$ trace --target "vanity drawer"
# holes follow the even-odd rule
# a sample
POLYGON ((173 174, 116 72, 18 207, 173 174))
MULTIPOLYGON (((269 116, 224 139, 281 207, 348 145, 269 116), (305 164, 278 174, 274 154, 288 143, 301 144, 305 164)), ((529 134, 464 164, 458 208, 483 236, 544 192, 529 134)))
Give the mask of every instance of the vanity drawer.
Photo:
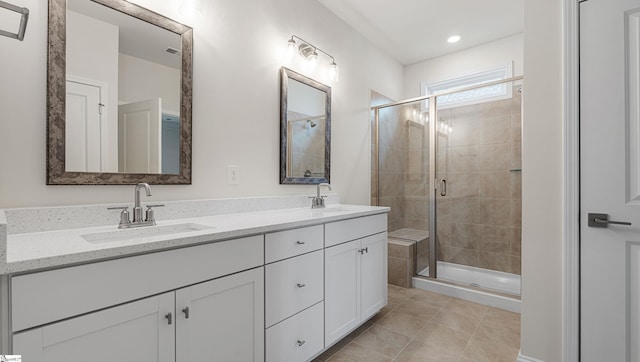
POLYGON ((325 247, 328 247, 368 236, 382 232, 387 231, 387 213, 383 213, 369 216, 351 219, 329 223, 325 225, 325 247))
POLYGON ((295 361, 307 361, 324 348, 324 329, 323 325, 324 317, 324 303, 321 302, 266 330, 266 362, 295 361))
POLYGON ((323 225, 313 226, 283 231, 274 233, 266 234, 265 239, 265 262, 269 263, 316 250, 322 249, 324 245, 323 240, 323 225))
POLYGON ((323 267, 324 263, 324 252, 321 250, 268 265, 265 268, 265 326, 270 326, 322 300, 324 293, 323 287, 324 279, 323 267))

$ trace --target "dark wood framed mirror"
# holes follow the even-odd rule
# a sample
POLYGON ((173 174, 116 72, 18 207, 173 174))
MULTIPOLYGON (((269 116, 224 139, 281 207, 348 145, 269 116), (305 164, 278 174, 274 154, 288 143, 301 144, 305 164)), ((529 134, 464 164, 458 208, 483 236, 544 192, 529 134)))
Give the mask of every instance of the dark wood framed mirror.
POLYGON ((280 133, 280 184, 314 184, 330 182, 331 121, 331 91, 330 87, 282 66, 281 72, 280 133))
POLYGON ((144 182, 155 184, 191 184, 192 72, 193 29, 149 10, 123 0, 49 0, 48 25, 47 100, 47 185, 133 184, 144 182))

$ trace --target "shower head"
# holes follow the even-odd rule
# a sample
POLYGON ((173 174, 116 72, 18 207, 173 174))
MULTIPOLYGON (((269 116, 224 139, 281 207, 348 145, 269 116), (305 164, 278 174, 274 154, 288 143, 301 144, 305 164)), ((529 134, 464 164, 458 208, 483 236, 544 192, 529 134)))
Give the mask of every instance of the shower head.
POLYGON ((317 124, 313 121, 312 120, 308 120, 305 122, 309 123, 309 124, 311 128, 316 127, 317 124))

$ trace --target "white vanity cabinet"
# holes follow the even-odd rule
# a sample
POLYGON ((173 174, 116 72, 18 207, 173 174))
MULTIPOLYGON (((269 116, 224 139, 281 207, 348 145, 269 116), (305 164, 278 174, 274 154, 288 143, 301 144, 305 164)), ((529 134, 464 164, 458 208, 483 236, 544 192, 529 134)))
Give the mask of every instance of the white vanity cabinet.
POLYGON ((12 279, 13 354, 22 354, 26 361, 44 362, 67 361, 202 361, 225 360, 264 361, 264 298, 263 235, 251 237, 132 257, 18 276, 12 279))
POLYGON ((147 361, 151 362, 194 361, 263 361, 263 269, 262 267, 137 301, 14 334, 14 351, 23 355, 24 361, 43 362, 96 362, 129 361, 134 362, 147 361))
POLYGON ((4 280, 9 291, 4 296, 2 313, 7 313, 9 323, 2 326, 11 354, 21 354, 27 362, 110 361, 157 362, 232 361, 284 361, 299 362, 311 360, 368 319, 387 304, 387 216, 384 212, 349 218, 332 218, 332 222, 314 220, 295 229, 269 228, 265 234, 199 244, 186 247, 127 256, 108 260, 9 275, 4 280))
POLYGON ((330 223, 325 226, 325 242, 328 246, 325 251, 325 345, 330 346, 376 313, 387 304, 387 246, 386 215, 374 215, 374 216, 330 223))
POLYGON ((264 347, 264 278, 263 267, 255 269, 199 284, 176 291, 176 358, 177 362, 214 361, 263 361, 264 347))
POLYGON ((324 295, 324 248, 323 224, 265 235, 265 252, 267 265, 265 266, 266 296, 265 300, 266 352, 266 361, 306 361, 324 349, 324 335, 323 331, 324 311, 323 303, 324 295))
POLYGON ((133 302, 27 331, 14 334, 13 339, 14 353, 22 355, 24 361, 35 362, 56 362, 89 361, 100 362, 123 361, 158 362, 170 362, 175 360, 175 328, 168 324, 165 316, 173 311, 174 296, 172 292, 160 295, 133 302))

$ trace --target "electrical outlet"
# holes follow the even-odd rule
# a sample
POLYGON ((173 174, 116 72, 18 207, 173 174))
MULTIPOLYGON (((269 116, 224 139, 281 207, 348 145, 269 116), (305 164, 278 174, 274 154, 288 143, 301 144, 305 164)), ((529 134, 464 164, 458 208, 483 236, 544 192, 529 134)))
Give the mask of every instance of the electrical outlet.
POLYGON ((229 186, 230 185, 236 185, 240 184, 240 166, 232 165, 228 165, 227 172, 227 177, 229 186))

